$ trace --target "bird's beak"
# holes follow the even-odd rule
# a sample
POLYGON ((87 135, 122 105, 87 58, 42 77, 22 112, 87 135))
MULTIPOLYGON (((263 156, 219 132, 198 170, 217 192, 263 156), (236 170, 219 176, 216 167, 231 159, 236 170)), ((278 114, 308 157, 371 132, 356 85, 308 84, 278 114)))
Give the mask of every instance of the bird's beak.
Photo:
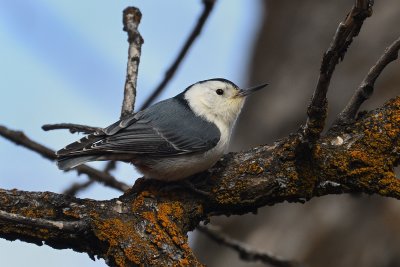
POLYGON ((268 84, 269 83, 264 83, 266 84, 263 84, 253 87, 246 89, 239 89, 238 93, 237 94, 238 97, 244 97, 267 86, 268 84))

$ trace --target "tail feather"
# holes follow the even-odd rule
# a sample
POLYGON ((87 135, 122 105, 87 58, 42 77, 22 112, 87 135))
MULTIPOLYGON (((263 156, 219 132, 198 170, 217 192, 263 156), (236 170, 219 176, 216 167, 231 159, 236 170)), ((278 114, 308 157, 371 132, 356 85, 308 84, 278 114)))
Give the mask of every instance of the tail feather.
POLYGON ((75 142, 68 145, 64 148, 56 152, 57 156, 57 165, 59 169, 63 170, 67 170, 90 161, 94 161, 99 159, 100 155, 93 154, 93 152, 88 151, 92 144, 97 141, 102 139, 104 137, 97 134, 91 134, 86 136, 75 142))
POLYGON ((59 157, 57 161, 57 165, 59 169, 64 170, 68 170, 77 166, 85 163, 90 161, 94 161, 98 159, 100 157, 96 155, 89 155, 87 156, 73 156, 59 157))
POLYGON ((94 134, 91 134, 84 137, 77 141, 70 144, 56 152, 56 153, 59 157, 66 156, 71 156, 74 154, 84 154, 86 149, 90 148, 91 145, 96 142, 100 140, 105 137, 94 134))

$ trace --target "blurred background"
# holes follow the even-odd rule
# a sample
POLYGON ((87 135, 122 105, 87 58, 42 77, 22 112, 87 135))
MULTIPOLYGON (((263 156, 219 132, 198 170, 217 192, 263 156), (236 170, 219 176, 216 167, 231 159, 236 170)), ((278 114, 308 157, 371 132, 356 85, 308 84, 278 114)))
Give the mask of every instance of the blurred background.
MULTIPOLYGON (((89 0, 78 3, 64 0, 0 0, 0 123, 13 129, 22 130, 35 140, 56 150, 82 136, 63 131, 42 132, 40 126, 47 123, 70 122, 105 127, 119 118, 127 57, 126 33, 122 31, 122 10, 130 4, 139 7, 144 15, 139 28, 144 40, 139 71, 137 105, 141 104, 156 86, 182 46, 202 11, 202 1, 156 1, 152 0, 120 1, 89 0)), ((196 81, 216 77, 224 77, 244 87, 268 81, 270 87, 249 100, 238 123, 231 150, 236 151, 273 141, 295 131, 305 119, 305 111, 315 85, 322 55, 328 46, 339 22, 351 8, 352 1, 341 0, 333 1, 304 0, 299 3, 288 0, 219 0, 198 39, 160 99, 171 97, 196 81)), ((257 215, 252 215, 212 218, 212 224, 220 226, 223 232, 260 250, 303 262, 308 266, 365 266, 400 267, 400 201, 362 195, 318 197, 305 204, 281 204, 260 209, 257 215)), ((397 0, 376 1, 372 18, 367 19, 360 34, 349 50, 344 62, 337 67, 329 92, 329 115, 330 121, 343 107, 368 70, 390 43, 400 35, 400 4, 397 0)), ((87 177, 59 171, 54 164, 27 150, 0 138, 0 188, 61 192, 73 182, 86 181, 87 177)), ((106 266, 103 260, 92 262, 86 254, 79 254, 69 250, 58 250, 15 241, 0 240, 0 255, 3 266, 106 266)), ((190 236, 192 246, 200 259, 209 266, 263 266, 259 264, 241 261, 235 253, 216 244, 196 232, 190 236)), ((396 62, 387 68, 378 81, 375 95, 362 108, 369 109, 380 105, 400 92, 400 64, 396 62)), ((120 192, 95 184, 77 196, 98 199, 109 199, 118 196, 120 192)), ((113 175, 131 185, 139 175, 128 165, 120 163, 113 175)), ((105 163, 94 163, 93 166, 101 168, 105 163)))

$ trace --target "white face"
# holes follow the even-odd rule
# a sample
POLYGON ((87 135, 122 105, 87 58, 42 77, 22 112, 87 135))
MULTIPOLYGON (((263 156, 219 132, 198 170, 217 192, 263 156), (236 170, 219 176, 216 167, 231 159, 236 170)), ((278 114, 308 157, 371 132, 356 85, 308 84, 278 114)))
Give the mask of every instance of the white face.
POLYGON ((210 121, 217 123, 225 123, 228 127, 232 127, 238 116, 243 106, 245 98, 239 94, 239 88, 232 84, 227 82, 216 80, 210 80, 194 84, 185 94, 185 98, 188 102, 194 112, 210 121))

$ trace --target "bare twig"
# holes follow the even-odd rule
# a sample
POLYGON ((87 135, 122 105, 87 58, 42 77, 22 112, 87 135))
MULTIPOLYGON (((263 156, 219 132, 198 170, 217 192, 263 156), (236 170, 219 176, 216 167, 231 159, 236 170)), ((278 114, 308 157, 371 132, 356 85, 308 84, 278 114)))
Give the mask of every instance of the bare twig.
POLYGON ((263 263, 277 267, 289 267, 300 266, 298 263, 290 261, 280 259, 275 256, 249 248, 244 244, 227 236, 223 234, 219 231, 210 227, 200 225, 196 228, 218 244, 231 248, 239 254, 240 258, 246 261, 259 261, 263 263))
POLYGON ((46 124, 42 126, 42 129, 45 131, 55 130, 62 129, 67 129, 72 133, 83 132, 81 133, 89 134, 93 133, 102 129, 100 127, 96 127, 84 125, 69 123, 60 123, 58 124, 46 124))
POLYGON ((88 181, 80 183, 74 183, 68 187, 68 188, 64 190, 62 194, 68 195, 71 196, 76 196, 78 192, 88 188, 89 187, 94 183, 94 180, 88 180, 88 181))
POLYGON ((339 115, 337 120, 336 120, 335 124, 347 124, 352 122, 356 116, 359 109, 363 102, 369 98, 372 94, 374 89, 374 85, 377 79, 387 65, 398 58, 398 53, 400 49, 400 38, 399 38, 391 44, 385 51, 384 53, 370 70, 352 97, 347 105, 339 115))
POLYGON ((154 101, 161 93, 174 75, 176 71, 192 45, 201 32, 203 27, 209 16, 212 10, 216 0, 203 0, 204 8, 202 13, 197 22, 197 23, 189 37, 186 41, 182 49, 173 63, 166 72, 164 78, 150 96, 146 100, 139 110, 142 110, 146 108, 151 105, 154 101))
MULTIPOLYGON (((71 196, 75 196, 78 192, 88 188, 89 187, 94 184, 94 180, 88 180, 88 181, 81 183, 74 183, 64 190, 63 193, 64 194, 71 196)), ((103 172, 107 174, 111 174, 110 173, 116 166, 116 162, 114 161, 108 161, 106 164, 103 172)))
POLYGON ((10 213, 0 210, 0 221, 13 222, 11 223, 26 225, 37 228, 44 228, 50 230, 60 230, 72 233, 81 232, 89 228, 89 224, 86 220, 70 221, 56 221, 40 218, 31 218, 23 216, 18 214, 10 213))
MULTIPOLYGON (((40 144, 32 140, 26 136, 23 132, 19 131, 14 131, 0 125, 0 135, 18 145, 20 145, 33 151, 52 161, 56 159, 55 151, 40 144)), ((80 174, 86 174, 92 179, 96 181, 104 184, 108 186, 121 191, 126 191, 131 187, 126 184, 117 180, 112 176, 110 175, 90 167, 86 165, 80 165, 74 169, 80 174)))
POLYGON ((121 119, 128 115, 133 113, 134 109, 136 94, 136 90, 138 70, 140 61, 141 50, 141 46, 143 43, 143 39, 140 34, 138 30, 138 26, 140 22, 142 15, 139 9, 132 7, 127 7, 123 12, 123 23, 124 27, 123 30, 127 32, 128 36, 129 47, 128 51, 127 72, 124 90, 124 98, 122 106, 121 115, 121 119))
POLYGON ((321 65, 319 79, 310 104, 307 111, 308 117, 304 130, 304 136, 307 141, 314 143, 319 137, 324 128, 327 111, 327 100, 326 96, 332 75, 336 66, 344 57, 350 44, 352 43, 354 37, 358 35, 364 20, 372 14, 372 10, 373 0, 356 0, 355 3, 350 12, 346 17, 339 25, 330 46, 324 55, 321 65))

